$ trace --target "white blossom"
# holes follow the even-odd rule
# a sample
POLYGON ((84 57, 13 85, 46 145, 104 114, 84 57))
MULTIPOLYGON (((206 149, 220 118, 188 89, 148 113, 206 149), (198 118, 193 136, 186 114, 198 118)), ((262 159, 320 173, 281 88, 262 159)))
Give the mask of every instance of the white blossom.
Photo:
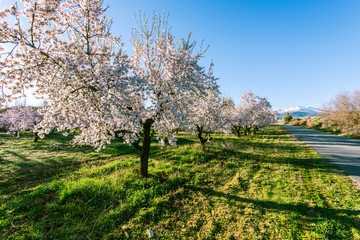
POLYGON ((25 107, 17 106, 12 108, 11 108, 4 112, 0 118, 0 128, 7 129, 8 133, 17 134, 17 135, 22 131, 30 130, 30 131, 34 130, 35 126, 40 123, 43 118, 43 116, 36 111, 31 108, 33 107, 25 107))
POLYGON ((245 134, 248 134, 252 128, 256 130, 260 128, 266 127, 276 122, 276 113, 271 110, 271 106, 269 102, 268 102, 266 98, 262 98, 255 95, 250 91, 248 92, 243 92, 241 99, 241 103, 235 109, 233 113, 233 128, 238 136, 240 129, 243 129, 245 134))
POLYGON ((119 37, 113 36, 110 31, 111 21, 104 16, 106 8, 102 7, 102 0, 40 0, 36 1, 21 0, 24 5, 24 10, 20 12, 17 4, 0 12, 0 19, 13 18, 16 24, 9 24, 7 20, 0 28, 0 44, 12 45, 12 50, 7 52, 2 47, 0 66, 0 84, 6 88, 2 96, 2 101, 24 97, 22 89, 35 86, 37 95, 46 95, 51 103, 43 111, 44 119, 36 128, 40 136, 56 127, 60 131, 66 130, 73 132, 78 129, 80 133, 74 137, 74 142, 93 145, 97 150, 101 150, 115 138, 121 136, 127 144, 132 144, 140 151, 142 160, 146 162, 140 173, 147 175, 147 160, 149 155, 151 139, 155 133, 163 138, 167 136, 169 144, 176 145, 176 138, 170 133, 185 124, 186 103, 189 98, 203 95, 212 83, 212 78, 206 78, 203 68, 199 66, 199 59, 205 55, 203 51, 195 52, 195 42, 191 42, 189 38, 176 40, 170 31, 165 18, 154 15, 152 21, 140 19, 138 28, 133 30, 133 56, 129 57, 124 51, 119 37))
POLYGON ((217 79, 213 77, 212 69, 213 65, 212 63, 209 69, 208 74, 197 77, 202 77, 207 79, 211 79, 210 83, 213 84, 208 84, 208 88, 204 94, 200 96, 193 96, 189 99, 188 103, 187 116, 187 129, 191 131, 199 138, 201 145, 202 150, 205 151, 205 147, 204 145, 206 142, 211 140, 211 133, 218 132, 227 134, 231 133, 231 125, 229 119, 227 111, 229 109, 227 106, 227 99, 220 98, 220 92, 216 83, 217 79))

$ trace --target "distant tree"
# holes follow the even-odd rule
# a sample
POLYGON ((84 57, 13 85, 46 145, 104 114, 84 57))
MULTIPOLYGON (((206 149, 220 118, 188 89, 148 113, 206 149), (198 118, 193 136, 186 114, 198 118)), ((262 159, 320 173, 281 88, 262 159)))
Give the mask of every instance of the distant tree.
POLYGON ((288 124, 293 118, 289 113, 288 111, 287 113, 284 117, 283 119, 285 124, 288 124))
MULTIPOLYGON (((8 133, 12 133, 18 137, 21 131, 25 131, 28 130, 33 131, 36 125, 40 123, 43 118, 43 116, 36 111, 31 108, 33 107, 21 107, 17 106, 7 110, 2 116, 2 120, 0 120, 0 122, 5 123, 5 128, 7 128, 8 132, 8 133)), ((37 141, 39 137, 37 133, 35 133, 35 137, 34 141, 37 141)))
POLYGON ((336 131, 339 131, 345 134, 349 134, 358 135, 360 134, 360 90, 355 90, 353 93, 346 92, 336 95, 329 103, 324 106, 322 110, 323 122, 323 127, 329 127, 336 131))
MULTIPOLYGON (((249 116, 246 111, 245 107, 241 106, 236 106, 232 114, 233 115, 232 119, 233 125, 233 129, 237 137, 240 137, 240 134, 241 132, 246 126, 249 121, 249 116)), ((245 135, 245 132, 244 133, 245 135)))
POLYGON ((275 112, 271 110, 271 105, 266 98, 259 97, 255 95, 250 91, 248 92, 243 92, 241 99, 241 103, 236 108, 233 115, 233 128, 235 132, 238 137, 240 136, 240 130, 243 130, 244 134, 245 135, 249 134, 251 129, 254 129, 255 133, 258 128, 266 127, 276 121, 276 116, 275 112))
POLYGON ((205 146, 206 142, 211 141, 211 133, 218 132, 226 134, 231 134, 231 127, 230 123, 227 119, 230 113, 225 113, 228 104, 227 100, 220 97, 217 88, 213 91, 207 91, 207 93, 202 96, 194 98, 189 107, 188 115, 189 119, 188 129, 195 133, 195 134, 199 139, 201 145, 201 149, 204 153, 206 151, 205 146))
POLYGON ((261 128, 266 128, 270 125, 275 123, 277 119, 277 114, 272 109, 271 111, 271 106, 269 102, 265 99, 264 99, 261 101, 262 105, 256 115, 255 120, 252 127, 253 128, 255 135, 256 133, 256 131, 261 128))
POLYGON ((6 118, 4 118, 1 114, 0 116, 0 131, 7 131, 10 124, 9 120, 6 118))
POLYGON ((221 119, 225 134, 229 132, 230 133, 234 130, 233 128, 234 124, 234 120, 235 104, 232 98, 228 97, 223 97, 225 98, 221 98, 221 112, 220 110, 221 119))

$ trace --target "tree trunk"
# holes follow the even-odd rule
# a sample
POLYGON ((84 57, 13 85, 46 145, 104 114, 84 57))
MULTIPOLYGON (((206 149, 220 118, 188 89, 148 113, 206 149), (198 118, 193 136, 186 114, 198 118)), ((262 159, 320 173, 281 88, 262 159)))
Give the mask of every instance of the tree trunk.
POLYGON ((201 146, 201 150, 204 154, 206 151, 205 145, 206 141, 207 140, 202 139, 203 140, 200 140, 201 146))
POLYGON ((235 129, 236 133, 236 136, 240 138, 240 129, 235 129))
POLYGON ((39 138, 38 132, 35 132, 35 137, 34 142, 36 142, 40 139, 39 138))
POLYGON ((250 133, 248 128, 244 128, 244 134, 245 136, 249 134, 247 133, 250 133))
POLYGON ((198 134, 197 135, 200 141, 201 146, 201 150, 204 154, 206 151, 205 144, 206 142, 206 138, 205 140, 202 136, 202 132, 203 128, 198 126, 196 126, 198 134))
POLYGON ((146 177, 148 176, 148 160, 150 151, 151 139, 151 127, 154 122, 154 120, 152 119, 147 119, 144 124, 143 127, 143 144, 141 152, 140 165, 140 170, 141 176, 146 177))
POLYGON ((236 136, 240 138, 240 128, 238 127, 234 127, 233 129, 235 132, 236 136))
POLYGON ((20 131, 16 131, 16 137, 19 138, 20 136, 20 131))

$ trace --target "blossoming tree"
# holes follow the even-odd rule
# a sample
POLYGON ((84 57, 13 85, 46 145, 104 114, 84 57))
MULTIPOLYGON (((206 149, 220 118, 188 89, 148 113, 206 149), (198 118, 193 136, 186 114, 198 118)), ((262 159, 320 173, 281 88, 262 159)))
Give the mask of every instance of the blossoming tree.
POLYGON ((0 13, 0 18, 13 17, 15 21, 13 25, 5 21, 1 26, 0 37, 0 44, 6 44, 8 48, 2 48, 1 75, 1 80, 10 92, 4 97, 13 98, 21 97, 23 88, 35 87, 36 94, 48 96, 51 104, 44 114, 44 118, 39 127, 40 137, 54 126, 59 130, 81 128, 81 134, 74 139, 80 143, 89 143, 100 148, 112 138, 116 129, 127 122, 123 112, 129 100, 128 95, 129 80, 126 75, 128 61, 126 56, 121 49, 120 39, 111 35, 110 30, 111 21, 106 19, 103 14, 106 9, 101 6, 102 1, 71 0, 67 1, 47 0, 34 1, 22 0, 25 8, 21 12, 16 4, 0 13))
POLYGON ((133 30, 133 38, 132 40, 134 52, 132 59, 132 73, 135 78, 139 79, 137 87, 137 92, 140 96, 139 101, 133 101, 130 107, 135 114, 136 112, 135 122, 138 123, 138 130, 132 133, 134 137, 129 141, 141 152, 141 174, 145 177, 148 173, 148 160, 150 149, 151 139, 156 131, 160 140, 164 145, 164 137, 167 136, 170 144, 176 145, 174 131, 187 123, 186 115, 189 99, 202 96, 209 89, 213 88, 216 84, 215 79, 207 75, 203 68, 199 66, 199 59, 203 56, 204 51, 195 52, 195 42, 190 42, 190 36, 186 39, 181 39, 177 41, 168 28, 166 17, 162 17, 154 14, 151 22, 139 15, 138 28, 133 30))
POLYGON ((122 137, 126 142, 135 146, 140 152, 141 157, 140 166, 142 176, 148 176, 148 159, 152 134, 157 132, 160 137, 168 135, 170 144, 175 144, 174 136, 168 133, 182 124, 184 111, 182 103, 190 96, 202 94, 210 82, 196 76, 204 74, 198 62, 205 52, 193 53, 196 44, 184 39, 176 42, 165 22, 155 15, 152 23, 140 21, 133 38, 134 56, 130 58, 123 52, 120 38, 112 35, 110 31, 111 21, 103 15, 107 8, 102 7, 102 0, 36 0, 21 0, 25 8, 21 12, 16 4, 0 12, 0 19, 4 20, 0 27, 1 61, 0 82, 6 89, 2 95, 3 99, 8 100, 23 97, 23 89, 35 87, 37 95, 47 95, 50 104, 44 112, 44 119, 37 127, 40 137, 55 127, 60 131, 66 129, 72 131, 80 129, 80 134, 74 137, 74 141, 81 144, 90 144, 99 150, 116 137, 122 137), (13 24, 5 20, 13 17, 13 24))
POLYGON ((255 132, 259 128, 266 127, 276 121, 276 116, 275 112, 271 110, 271 105, 266 98, 262 98, 255 95, 250 91, 248 92, 243 92, 241 99, 241 103, 236 108, 234 112, 233 119, 233 128, 235 132, 238 137, 240 136, 240 130, 242 129, 245 135, 249 134, 251 129, 253 128, 255 132))
MULTIPOLYGON (((205 143, 211 140, 211 134, 214 132, 218 132, 227 134, 231 133, 231 126, 229 123, 228 118, 229 114, 225 111, 228 109, 228 100, 221 98, 219 90, 217 85, 213 85, 213 88, 206 91, 206 93, 201 96, 196 96, 192 98, 189 102, 187 114, 188 121, 187 125, 187 129, 193 132, 199 139, 201 145, 201 149, 204 153, 206 151, 205 147, 205 143)), ((217 80, 213 76, 212 68, 213 64, 211 64, 208 73, 206 77, 211 78, 213 83, 217 80)))
MULTIPOLYGON (((2 114, 0 122, 4 123, 3 127, 7 129, 8 133, 12 133, 19 137, 20 132, 23 131, 30 130, 30 131, 34 130, 35 126, 40 123, 43 118, 43 116, 36 111, 31 108, 33 107, 23 107, 17 106, 7 110, 6 112, 2 114)), ((34 141, 38 141, 38 136, 36 133, 34 141)))

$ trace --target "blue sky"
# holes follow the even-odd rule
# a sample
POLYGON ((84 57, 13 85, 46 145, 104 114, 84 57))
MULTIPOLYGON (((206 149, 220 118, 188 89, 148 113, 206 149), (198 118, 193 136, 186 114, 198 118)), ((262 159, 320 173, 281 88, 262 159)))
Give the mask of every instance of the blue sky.
POLYGON ((205 40, 210 47, 203 62, 207 64, 212 59, 215 64, 215 73, 219 78, 219 84, 224 95, 232 97, 237 103, 242 91, 252 90, 256 95, 267 97, 275 109, 294 105, 320 107, 338 93, 347 90, 360 89, 360 1, 354 0, 293 0, 289 1, 281 0, 252 0, 224 1, 184 0, 180 1, 158 0, 140 0, 124 1, 106 0, 105 4, 110 6, 108 15, 114 18, 113 33, 122 34, 124 43, 129 49, 130 28, 136 25, 132 15, 140 10, 144 10, 150 15, 153 9, 158 12, 166 11, 170 13, 169 23, 173 28, 173 33, 179 37, 185 36, 190 30, 197 41, 205 40))
MULTIPOLYGON (((176 37, 186 37, 191 30, 194 39, 200 42, 204 40, 210 47, 202 64, 207 65, 212 59, 216 65, 214 71, 219 80, 219 84, 224 95, 232 97, 238 104, 240 94, 244 91, 252 90, 256 95, 267 97, 274 109, 296 105, 305 106, 320 107, 338 93, 347 90, 360 89, 360 1, 356 0, 241 0, 234 1, 188 0, 177 1, 172 0, 105 0, 105 5, 109 5, 107 16, 112 17, 114 21, 112 29, 113 33, 117 35, 122 34, 126 49, 131 52, 130 38, 131 28, 136 26, 133 15, 144 9, 150 18, 153 10, 160 13, 164 10, 170 14, 169 22, 176 37)), ((4 7, 8 1, 2 0, 0 7, 4 7)))

